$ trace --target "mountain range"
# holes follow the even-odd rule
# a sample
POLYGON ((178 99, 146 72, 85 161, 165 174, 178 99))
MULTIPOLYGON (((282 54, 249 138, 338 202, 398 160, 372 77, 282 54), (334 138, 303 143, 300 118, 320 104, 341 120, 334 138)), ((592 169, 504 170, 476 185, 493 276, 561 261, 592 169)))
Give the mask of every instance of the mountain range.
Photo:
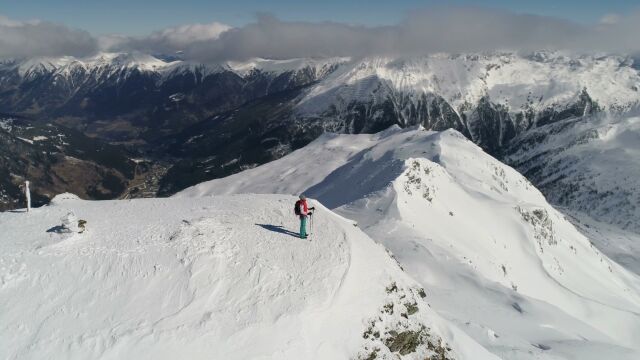
MULTIPOLYGON (((138 53, 105 53, 86 58, 67 57, 7 60, 0 64, 0 111, 39 124, 56 124, 111 144, 125 146, 131 157, 143 158, 160 167, 149 187, 158 195, 167 196, 199 182, 222 177, 272 161, 306 145, 325 132, 348 133, 375 133, 396 124, 402 127, 419 125, 431 130, 457 130, 492 155, 521 171, 555 203, 624 229, 638 232, 638 167, 627 165, 637 156, 638 118, 640 78, 637 62, 631 57, 608 55, 577 55, 552 50, 527 53, 440 54, 400 58, 388 57, 267 60, 202 64, 165 56, 154 56, 138 53), (611 146, 606 156, 589 156, 597 153, 604 142, 611 146), (612 159, 623 164, 614 167, 612 159)), ((4 185, 6 193, 16 194, 16 181, 4 185)), ((127 186, 114 192, 113 197, 124 196, 127 186)))

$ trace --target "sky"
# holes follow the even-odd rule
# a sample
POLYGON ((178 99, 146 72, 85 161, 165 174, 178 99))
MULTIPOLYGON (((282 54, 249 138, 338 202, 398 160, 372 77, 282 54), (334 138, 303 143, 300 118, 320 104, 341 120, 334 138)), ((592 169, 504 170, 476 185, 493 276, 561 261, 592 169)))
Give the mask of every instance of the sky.
POLYGON ((513 12, 557 17, 579 23, 594 23, 607 14, 624 14, 640 5, 639 0, 481 0, 393 0, 326 0, 318 1, 282 0, 180 0, 32 0, 0 0, 0 13, 10 18, 23 21, 36 19, 65 24, 70 27, 85 30, 95 35, 118 33, 141 36, 160 29, 193 23, 209 23, 214 21, 237 27, 253 22, 256 13, 270 13, 283 20, 316 22, 331 21, 372 26, 396 24, 414 10, 439 6, 469 6, 501 9, 513 12))
POLYGON ((0 59, 12 58, 72 56, 85 57, 101 52, 141 52, 151 54, 180 54, 187 60, 210 62, 242 60, 258 57, 276 59, 307 57, 357 57, 385 55, 422 55, 440 52, 455 53, 512 50, 518 51, 561 50, 596 53, 640 54, 640 42, 636 40, 640 30, 640 1, 616 0, 551 1, 495 0, 478 1, 458 0, 439 1, 433 0, 352 0, 296 1, 290 0, 252 1, 158 0, 153 1, 125 0, 0 0, 0 59))

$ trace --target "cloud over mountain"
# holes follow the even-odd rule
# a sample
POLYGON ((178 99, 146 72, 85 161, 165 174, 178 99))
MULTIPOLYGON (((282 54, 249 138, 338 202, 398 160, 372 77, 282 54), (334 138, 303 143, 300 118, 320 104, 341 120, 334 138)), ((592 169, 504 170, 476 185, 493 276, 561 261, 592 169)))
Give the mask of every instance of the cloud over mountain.
POLYGON ((302 57, 390 55, 408 55, 441 52, 470 52, 500 50, 524 50, 553 49, 594 52, 640 53, 640 45, 634 37, 640 30, 640 10, 625 15, 606 14, 600 22, 589 25, 552 17, 515 13, 494 9, 467 7, 443 7, 414 11, 398 24, 387 26, 364 26, 333 22, 310 22, 284 21, 267 14, 258 15, 255 22, 235 28, 216 22, 205 24, 194 24, 164 29, 142 37, 115 35, 96 38, 83 31, 70 29, 64 26, 43 22, 18 22, 0 17, 0 56, 55 55, 80 55, 99 49, 109 51, 141 51, 151 53, 171 53, 182 51, 188 59, 210 62, 243 59, 258 57, 279 59, 302 57))
POLYGON ((82 56, 90 54, 98 50, 98 41, 86 31, 71 29, 63 25, 40 21, 16 21, 0 15, 0 58, 9 57, 52 56, 70 55, 75 56, 82 56))
POLYGON ((113 51, 140 51, 152 53, 172 53, 183 50, 199 43, 204 43, 214 41, 223 33, 232 27, 218 22, 213 22, 206 24, 191 24, 175 27, 168 28, 154 32, 147 36, 141 37, 130 37, 119 35, 104 36, 100 38, 100 42, 104 50, 113 51))
POLYGON ((352 56, 412 54, 421 54, 439 52, 469 52, 499 50, 519 50, 560 49, 587 52, 597 51, 631 53, 640 51, 640 44, 634 38, 640 30, 640 12, 616 17, 616 22, 610 21, 592 25, 584 25, 556 18, 477 8, 438 8, 413 13, 396 26, 371 27, 357 26, 331 22, 317 23, 282 21, 270 16, 259 16, 256 22, 224 33, 217 39, 195 44, 186 49, 189 56, 203 60, 214 60, 241 59, 253 57, 282 58, 320 56, 352 56))

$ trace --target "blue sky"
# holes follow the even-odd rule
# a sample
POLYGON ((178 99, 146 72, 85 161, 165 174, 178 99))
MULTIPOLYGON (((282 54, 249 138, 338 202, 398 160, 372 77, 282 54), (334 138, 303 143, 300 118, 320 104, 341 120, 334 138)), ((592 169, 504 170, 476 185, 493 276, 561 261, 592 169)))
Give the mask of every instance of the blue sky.
POLYGON ((518 13, 528 13, 562 18, 581 23, 595 23, 605 14, 614 13, 623 14, 631 10, 640 8, 639 0, 527 0, 487 0, 481 1, 459 0, 440 1, 432 0, 342 0, 304 1, 282 0, 232 0, 220 1, 192 0, 157 0, 153 1, 131 0, 3 0, 0 14, 16 20, 41 19, 65 24, 71 27, 87 30, 96 35, 114 33, 133 35, 143 35, 155 30, 183 24, 219 21, 236 27, 254 21, 256 12, 268 12, 283 20, 312 21, 324 21, 328 20, 353 24, 382 25, 398 23, 410 10, 438 6, 477 6, 503 9, 518 13))

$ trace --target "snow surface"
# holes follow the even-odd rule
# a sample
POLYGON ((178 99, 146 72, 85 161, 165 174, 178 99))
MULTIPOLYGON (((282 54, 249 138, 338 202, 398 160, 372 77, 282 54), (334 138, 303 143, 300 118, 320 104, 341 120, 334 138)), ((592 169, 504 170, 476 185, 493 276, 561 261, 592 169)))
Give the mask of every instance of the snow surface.
MULTIPOLYGON (((290 234, 298 225, 291 208, 295 198, 281 195, 252 195, 108 201, 84 201, 69 193, 55 197, 50 206, 34 209, 30 212, 0 213, 0 350, 0 358, 9 359, 332 359, 365 358, 377 348, 379 359, 397 359, 381 341, 392 331, 421 330, 433 344, 452 347, 448 355, 457 359, 497 359, 473 340, 434 312, 420 294, 421 286, 403 272, 387 252, 346 219, 334 214, 317 202, 311 240, 302 240, 290 234), (86 220, 86 230, 81 234, 59 231, 61 220, 69 222, 71 211, 74 219, 86 220), (407 315, 408 303, 418 307, 416 314, 407 315), (379 332, 378 337, 362 335, 367 331, 379 332)), ((433 354, 424 344, 401 359, 422 359, 433 354)))
POLYGON ((371 237, 391 250, 405 269, 427 289, 434 309, 495 354, 505 359, 599 359, 606 356, 618 359, 634 359, 640 357, 640 277, 619 265, 600 252, 581 231, 548 203, 540 192, 516 171, 491 157, 456 131, 434 133, 418 128, 402 130, 396 127, 374 135, 324 135, 306 147, 274 162, 225 178, 204 183, 183 191, 177 197, 194 199, 210 195, 253 192, 305 193, 316 198, 345 217, 357 220, 360 227, 371 237))

